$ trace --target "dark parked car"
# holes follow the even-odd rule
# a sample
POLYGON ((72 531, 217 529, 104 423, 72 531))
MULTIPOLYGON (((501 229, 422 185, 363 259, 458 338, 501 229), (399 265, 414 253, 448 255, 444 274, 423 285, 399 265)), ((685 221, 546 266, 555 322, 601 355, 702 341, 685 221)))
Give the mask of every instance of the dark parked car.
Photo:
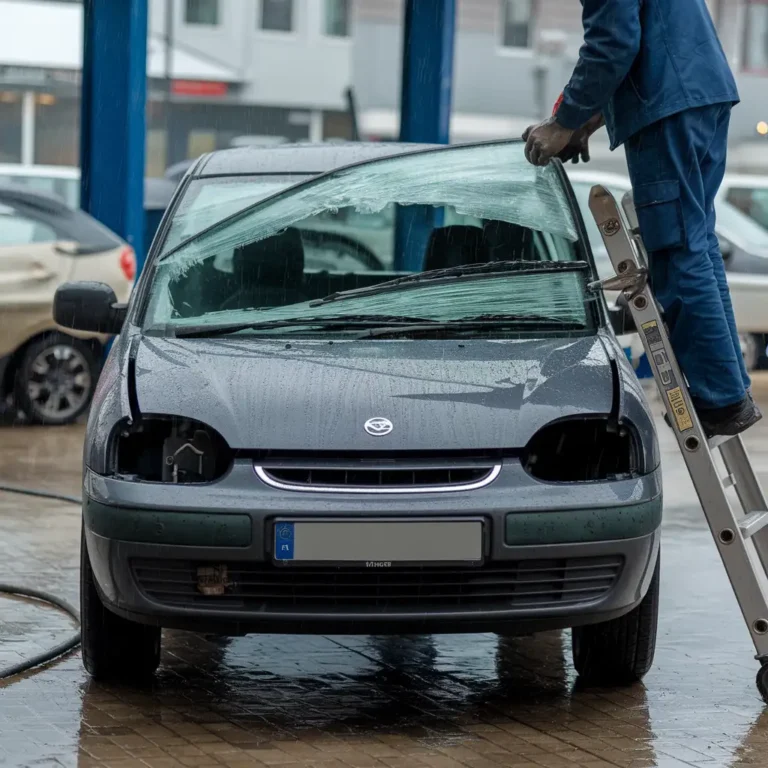
POLYGON ((561 164, 537 170, 525 162, 520 141, 448 147, 389 145, 226 150, 204 157, 187 173, 169 210, 127 309, 104 286, 79 282, 59 289, 55 316, 69 327, 119 333, 96 392, 86 436, 81 577, 83 656, 88 671, 98 677, 151 674, 159 663, 162 626, 234 634, 253 632, 417 633, 494 631, 507 634, 573 627, 574 664, 583 677, 616 684, 641 678, 653 662, 658 604, 662 499, 659 451, 650 409, 612 329, 603 292, 589 288, 597 273, 577 205, 561 164))

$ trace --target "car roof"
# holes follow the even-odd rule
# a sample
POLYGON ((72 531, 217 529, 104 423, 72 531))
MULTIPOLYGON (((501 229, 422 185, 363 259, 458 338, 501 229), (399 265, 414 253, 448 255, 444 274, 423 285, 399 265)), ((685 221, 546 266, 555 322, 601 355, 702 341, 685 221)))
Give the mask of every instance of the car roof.
POLYGON ((721 189, 736 185, 749 188, 768 188, 768 176, 764 175, 742 174, 730 174, 726 174, 721 185, 721 189))
POLYGON ((12 208, 20 214, 41 222, 53 229, 58 239, 75 241, 93 250, 109 250, 123 245, 124 241, 113 232, 84 211, 72 208, 55 196, 32 191, 27 188, 8 185, 0 185, 0 205, 5 205, 12 208))
POLYGON ((80 175, 80 168, 69 166, 32 165, 16 164, 0 164, 0 174, 5 175, 40 177, 51 177, 67 179, 78 179, 80 175))
POLYGON ((446 145, 391 142, 350 142, 345 144, 318 143, 314 144, 286 144, 270 147, 242 147, 216 151, 203 156, 191 170, 190 175, 197 178, 214 176, 278 174, 318 174, 359 162, 417 151, 437 148, 446 145))
POLYGON ((568 176, 571 181, 576 181, 607 185, 618 186, 625 189, 631 188, 631 183, 628 177, 620 174, 609 172, 585 170, 571 170, 566 167, 566 171, 568 176))
POLYGON ((38 192, 25 187, 8 184, 0 184, 0 202, 12 206, 22 206, 26 208, 38 210, 42 213, 65 216, 73 210, 58 197, 38 192))

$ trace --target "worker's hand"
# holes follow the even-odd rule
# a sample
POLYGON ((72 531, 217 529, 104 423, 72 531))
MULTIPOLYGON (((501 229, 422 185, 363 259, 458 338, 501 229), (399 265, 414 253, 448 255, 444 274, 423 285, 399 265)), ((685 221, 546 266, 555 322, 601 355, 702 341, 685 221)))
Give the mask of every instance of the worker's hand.
POLYGON ((590 161, 589 146, 589 138, 591 134, 582 128, 574 133, 566 146, 557 156, 561 161, 565 163, 570 161, 576 165, 580 160, 585 163, 590 161))
POLYGON ((573 135, 573 131, 565 128, 557 123, 553 116, 538 124, 527 128, 522 137, 526 141, 525 156, 530 163, 537 166, 546 166, 552 158, 558 156, 568 145, 573 135))
POLYGON ((589 149, 589 140, 593 134, 605 124, 602 113, 597 113, 579 129, 574 132, 569 142, 558 156, 562 162, 572 161, 575 165, 580 159, 584 162, 589 162, 590 158, 589 149))

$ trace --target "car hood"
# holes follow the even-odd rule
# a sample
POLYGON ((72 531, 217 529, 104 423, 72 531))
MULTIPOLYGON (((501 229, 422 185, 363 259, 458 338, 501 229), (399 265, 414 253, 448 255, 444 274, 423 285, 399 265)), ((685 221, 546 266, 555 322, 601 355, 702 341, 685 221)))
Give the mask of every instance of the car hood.
POLYGON ((291 342, 244 339, 173 339, 143 337, 136 356, 136 392, 140 411, 146 414, 169 414, 196 419, 216 429, 233 448, 320 451, 383 450, 490 449, 523 447, 540 427, 555 419, 572 415, 610 412, 613 404, 613 374, 606 351, 597 335, 573 339, 519 340, 416 341, 291 342), (389 435, 373 437, 365 432, 364 422, 373 417, 387 417, 395 427, 389 435))

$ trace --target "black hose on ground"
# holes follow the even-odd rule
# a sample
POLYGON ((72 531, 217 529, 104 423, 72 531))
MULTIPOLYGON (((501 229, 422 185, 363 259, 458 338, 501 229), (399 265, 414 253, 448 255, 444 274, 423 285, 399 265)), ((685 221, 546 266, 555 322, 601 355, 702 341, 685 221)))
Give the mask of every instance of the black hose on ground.
MULTIPOLYGON (((55 659, 72 650, 80 644, 80 631, 63 642, 37 655, 0 670, 0 680, 13 676, 55 659)), ((9 584, 0 583, 0 594, 31 598, 48 603, 60 609, 69 615, 79 625, 80 619, 78 610, 66 601, 45 591, 9 584)), ((12 493, 60 501, 80 505, 82 500, 76 497, 47 491, 16 486, 0 485, 0 492, 12 493)))
POLYGON ((0 492, 4 492, 43 498, 81 505, 82 501, 80 498, 76 497, 43 490, 26 488, 27 487, 0 484, 0 492))

